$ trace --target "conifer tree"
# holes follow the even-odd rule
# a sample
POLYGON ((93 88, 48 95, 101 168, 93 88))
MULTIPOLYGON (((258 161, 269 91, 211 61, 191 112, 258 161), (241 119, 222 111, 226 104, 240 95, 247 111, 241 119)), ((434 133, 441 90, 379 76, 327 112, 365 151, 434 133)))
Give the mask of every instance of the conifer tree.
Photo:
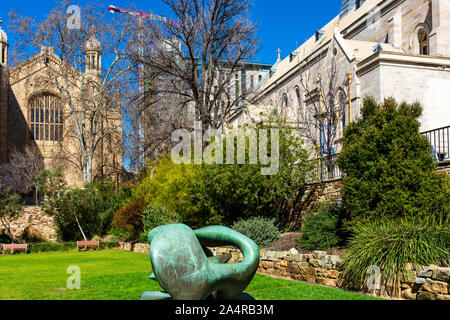
POLYGON ((387 99, 381 104, 377 104, 373 98, 366 98, 362 110, 362 117, 348 126, 344 132, 343 145, 343 150, 338 159, 338 164, 344 174, 343 183, 345 221, 363 218, 376 219, 383 217, 396 219, 405 218, 425 219, 442 224, 448 222, 450 206, 449 179, 436 171, 436 165, 433 160, 429 141, 420 134, 420 124, 418 120, 422 114, 423 108, 419 103, 410 104, 403 102, 399 104, 392 98, 387 99))

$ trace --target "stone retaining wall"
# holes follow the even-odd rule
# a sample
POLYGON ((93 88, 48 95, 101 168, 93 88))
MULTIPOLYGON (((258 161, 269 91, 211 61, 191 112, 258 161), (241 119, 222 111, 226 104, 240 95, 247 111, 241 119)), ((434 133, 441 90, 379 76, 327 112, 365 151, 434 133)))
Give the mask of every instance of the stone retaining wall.
POLYGON ((306 282, 330 286, 336 287, 340 286, 341 282, 339 278, 340 274, 339 267, 341 260, 339 256, 335 255, 328 255, 326 251, 315 251, 311 254, 299 254, 294 248, 289 251, 272 251, 262 250, 260 265, 258 271, 262 273, 294 280, 306 281, 306 282))
POLYGON ((321 203, 328 201, 339 202, 342 198, 342 186, 343 184, 342 179, 336 179, 334 180, 328 181, 321 183, 311 183, 307 184, 303 194, 298 204, 294 204, 295 209, 293 209, 289 218, 289 225, 290 229, 300 229, 302 226, 304 215, 310 211, 317 212, 321 203))
MULTIPOLYGON (((27 227, 31 227, 40 233, 46 239, 54 242, 57 240, 57 236, 56 231, 54 225, 54 218, 46 214, 42 211, 41 207, 37 206, 27 206, 23 208, 23 211, 10 223, 12 235, 17 238, 22 236, 23 232, 27 227)), ((3 228, 0 226, 0 230, 3 228)))
MULTIPOLYGON (((328 255, 326 251, 315 251, 311 254, 298 254, 294 248, 289 251, 261 251, 261 261, 258 271, 262 273, 294 280, 306 281, 310 283, 350 289, 344 285, 340 268, 342 261, 341 257, 334 255, 328 255)), ((369 294, 387 298, 401 298, 413 300, 450 300, 449 283, 450 267, 445 268, 436 266, 431 266, 415 268, 410 264, 405 275, 399 277, 400 283, 396 286, 389 284, 386 287, 371 291, 366 288, 368 287, 355 289, 369 294), (401 292, 398 291, 397 287, 401 288, 401 292)))
POLYGON ((450 180, 450 160, 449 160, 445 162, 440 164, 437 169, 438 172, 443 172, 447 173, 447 175, 449 178, 450 180))
MULTIPOLYGON (((310 254, 299 254, 294 248, 289 251, 278 251, 260 250, 260 261, 258 272, 260 273, 292 280, 304 281, 309 283, 341 288, 344 286, 341 276, 340 266, 343 260, 337 255, 328 255, 326 251, 315 251, 310 254)), ((436 266, 422 267, 416 270, 410 265, 406 275, 401 277, 400 288, 401 286, 401 298, 412 300, 450 300, 449 283, 450 267, 445 268, 436 266)), ((242 261, 243 257, 242 253, 238 249, 220 248, 210 248, 215 255, 220 255, 230 253, 232 254, 231 263, 242 261)), ((150 248, 149 244, 135 243, 137 244, 125 243, 120 243, 120 249, 130 251, 148 254, 150 248)), ((388 286, 375 292, 368 292, 367 289, 362 292, 387 298, 399 298, 398 293, 394 291, 393 286, 388 286)))

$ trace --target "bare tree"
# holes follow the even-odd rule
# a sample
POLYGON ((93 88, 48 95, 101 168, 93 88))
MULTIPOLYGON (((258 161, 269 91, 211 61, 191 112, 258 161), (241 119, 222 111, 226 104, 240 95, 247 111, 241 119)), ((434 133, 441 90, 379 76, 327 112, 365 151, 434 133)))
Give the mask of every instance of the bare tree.
POLYGON ((14 149, 9 152, 9 162, 0 165, 0 175, 2 178, 0 182, 0 189, 8 189, 15 193, 26 194, 33 191, 34 193, 35 203, 38 204, 38 192, 37 183, 35 179, 36 175, 44 168, 44 165, 42 157, 39 153, 35 145, 26 145, 23 152, 14 149))
POLYGON ((304 110, 298 112, 298 126, 300 133, 313 147, 318 152, 317 156, 325 163, 327 172, 331 174, 334 169, 334 162, 332 156, 338 152, 338 146, 337 142, 341 135, 346 124, 346 110, 348 91, 347 93, 348 81, 342 69, 342 65, 338 65, 334 47, 331 46, 326 57, 315 67, 310 68, 300 73, 301 81, 300 81, 304 94, 304 110))
POLYGON ((132 101, 133 106, 128 108, 124 113, 127 119, 125 132, 125 150, 126 156, 132 163, 131 167, 136 168, 143 164, 142 156, 150 160, 154 160, 161 154, 170 152, 172 147, 171 137, 174 130, 184 128, 193 120, 185 110, 182 102, 177 95, 154 96, 151 92, 146 91, 141 98, 132 101))
POLYGON ((204 131, 209 127, 220 128, 233 107, 238 105, 242 97, 231 94, 231 83, 233 75, 242 67, 242 63, 251 58, 257 50, 256 28, 249 19, 247 11, 251 5, 251 0, 162 0, 170 8, 172 16, 177 22, 163 24, 159 22, 147 20, 137 24, 138 30, 135 34, 135 46, 132 51, 131 56, 134 62, 145 67, 144 73, 146 78, 152 80, 152 85, 147 91, 153 100, 146 102, 146 108, 155 108, 150 114, 164 114, 168 108, 172 108, 170 119, 173 123, 167 129, 175 128, 186 120, 174 115, 189 114, 188 119, 202 121, 204 131))
POLYGON ((114 155, 119 154, 121 160, 122 144, 122 115, 123 100, 132 89, 130 72, 131 68, 125 54, 132 29, 128 17, 120 17, 109 21, 106 16, 107 10, 103 6, 91 5, 82 8, 82 24, 79 29, 71 29, 67 27, 68 18, 67 9, 72 1, 68 0, 59 3, 50 13, 45 20, 39 23, 28 17, 21 17, 15 12, 10 13, 11 21, 11 29, 18 33, 18 42, 15 46, 15 52, 25 47, 32 48, 40 48, 44 46, 42 58, 33 60, 37 65, 42 66, 47 73, 41 77, 38 86, 45 88, 56 88, 59 97, 68 111, 65 118, 64 140, 74 141, 73 145, 61 144, 60 158, 81 171, 83 183, 90 183, 94 178, 94 168, 101 172, 106 165, 105 159, 111 160, 109 166, 121 166, 120 160, 112 163, 114 155))

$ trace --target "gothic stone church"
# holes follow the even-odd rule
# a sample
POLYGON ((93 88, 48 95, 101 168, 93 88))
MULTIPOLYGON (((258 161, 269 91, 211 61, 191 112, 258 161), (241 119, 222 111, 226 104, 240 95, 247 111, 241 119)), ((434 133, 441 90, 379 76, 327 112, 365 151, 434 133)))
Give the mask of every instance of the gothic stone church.
MULTIPOLYGON (((80 148, 71 119, 70 110, 63 102, 60 96, 60 92, 53 81, 44 81, 50 79, 48 68, 53 67, 61 62, 52 47, 42 47, 40 52, 12 67, 8 67, 8 39, 6 34, 1 28, 0 19, 0 164, 8 161, 11 150, 21 151, 28 145, 35 145, 46 168, 55 168, 62 165, 68 185, 82 185, 83 181, 82 171, 80 163, 80 148)), ((115 128, 114 132, 102 140, 94 155, 92 178, 110 176, 117 178, 122 169, 122 118, 119 112, 112 112, 108 119, 102 119, 101 125, 114 123, 115 128)), ((74 69, 74 85, 68 84, 71 97, 80 97, 79 87, 76 83, 80 79, 92 81, 101 81, 101 60, 102 48, 93 31, 90 38, 85 44, 83 48, 86 59, 86 69, 83 74, 74 69)))
POLYGON ((448 147, 448 131, 450 127, 450 0, 342 0, 341 12, 325 26, 318 26, 314 35, 282 60, 280 54, 276 63, 249 98, 249 104, 240 110, 230 121, 231 127, 258 121, 258 115, 264 112, 284 113, 294 123, 298 124, 301 130, 308 120, 314 121, 318 111, 312 107, 314 101, 321 99, 317 104, 323 107, 329 103, 329 109, 341 111, 336 116, 335 130, 337 131, 334 149, 338 153, 341 146, 340 141, 343 130, 348 123, 359 117, 364 97, 372 96, 380 103, 384 98, 393 97, 398 101, 420 102, 424 108, 421 124, 421 132, 434 132, 436 137, 434 146, 439 159, 450 159, 450 151, 448 147), (319 79, 324 80, 325 86, 333 89, 322 91, 317 84, 319 79), (326 79, 332 72, 335 78, 326 79))

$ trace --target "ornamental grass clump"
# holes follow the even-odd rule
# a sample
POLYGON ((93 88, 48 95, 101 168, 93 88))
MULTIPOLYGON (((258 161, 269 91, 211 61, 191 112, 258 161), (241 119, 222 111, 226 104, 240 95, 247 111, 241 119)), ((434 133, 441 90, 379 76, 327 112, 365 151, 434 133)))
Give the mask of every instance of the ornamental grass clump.
POLYGON ((412 264, 416 267, 432 265, 449 266, 449 260, 450 228, 448 224, 440 224, 428 221, 411 219, 394 220, 382 218, 378 220, 363 220, 353 223, 348 229, 352 235, 348 241, 348 251, 345 256, 342 264, 344 281, 347 286, 360 289, 364 287, 370 276, 369 269, 373 266, 379 267, 381 272, 381 286, 392 286, 399 293, 401 276, 406 275, 407 264, 412 264))

